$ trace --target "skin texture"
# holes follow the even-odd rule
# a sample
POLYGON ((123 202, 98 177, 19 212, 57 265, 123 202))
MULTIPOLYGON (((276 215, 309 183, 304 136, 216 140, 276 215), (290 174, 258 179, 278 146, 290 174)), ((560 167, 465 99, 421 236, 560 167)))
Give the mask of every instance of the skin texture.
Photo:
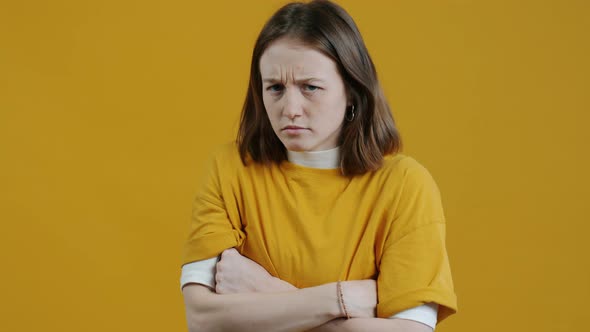
POLYGON ((253 332, 264 331, 291 332, 308 330, 323 324, 341 316, 336 295, 336 287, 334 283, 292 291, 271 293, 245 293, 217 294, 205 286, 194 284, 190 284, 183 287, 183 291, 188 329, 192 332, 234 331, 253 332))
POLYGON ((262 267, 255 262, 243 256, 235 249, 231 248, 226 250, 222 253, 220 261, 216 264, 216 275, 215 273, 216 284, 215 291, 219 294, 246 293, 257 293, 289 291, 298 289, 289 283, 273 276, 262 267))
POLYGON ((274 131, 286 148, 292 151, 318 151, 330 149, 336 147, 344 118, 348 101, 345 85, 337 69, 336 63, 320 52, 294 39, 282 38, 272 43, 262 55, 260 61, 260 70, 263 83, 263 100, 266 111, 274 131))

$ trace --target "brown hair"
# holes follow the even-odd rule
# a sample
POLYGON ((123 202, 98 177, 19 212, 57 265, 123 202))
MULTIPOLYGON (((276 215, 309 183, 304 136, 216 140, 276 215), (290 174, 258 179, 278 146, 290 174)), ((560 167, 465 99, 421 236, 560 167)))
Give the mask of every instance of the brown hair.
POLYGON ((338 5, 326 0, 315 0, 308 3, 295 2, 285 5, 274 14, 264 26, 256 42, 252 57, 249 86, 243 108, 237 138, 237 142, 242 160, 245 164, 248 156, 256 162, 269 163, 274 162, 279 163, 287 158, 286 149, 274 132, 265 110, 262 97, 262 85, 259 64, 262 54, 272 42, 280 38, 287 37, 298 40, 330 57, 336 64, 355 109, 355 116, 352 121, 344 121, 339 141, 341 150, 341 170, 344 175, 354 175, 376 170, 381 166, 385 154, 398 152, 401 148, 401 139, 388 105, 378 81, 376 70, 358 29, 349 14, 338 5))

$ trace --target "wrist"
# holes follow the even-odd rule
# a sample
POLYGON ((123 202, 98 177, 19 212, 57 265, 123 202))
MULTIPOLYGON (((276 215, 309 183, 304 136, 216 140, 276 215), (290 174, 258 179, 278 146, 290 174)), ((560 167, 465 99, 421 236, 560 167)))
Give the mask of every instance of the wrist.
POLYGON ((317 305, 321 305, 323 316, 329 320, 343 317, 343 313, 338 299, 337 287, 337 283, 333 282, 335 283, 330 283, 318 286, 300 289, 303 291, 313 292, 314 296, 310 298, 310 305, 316 304, 317 305))

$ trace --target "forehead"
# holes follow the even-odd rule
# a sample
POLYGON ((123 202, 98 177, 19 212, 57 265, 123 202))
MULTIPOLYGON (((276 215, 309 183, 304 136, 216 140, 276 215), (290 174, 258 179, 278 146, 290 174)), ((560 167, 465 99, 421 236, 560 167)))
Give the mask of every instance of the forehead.
POLYGON ((320 76, 324 78, 330 78, 338 74, 336 63, 330 58, 321 52, 299 41, 291 39, 279 39, 271 44, 264 52, 260 59, 260 71, 263 78, 281 77, 295 75, 301 75, 320 76))

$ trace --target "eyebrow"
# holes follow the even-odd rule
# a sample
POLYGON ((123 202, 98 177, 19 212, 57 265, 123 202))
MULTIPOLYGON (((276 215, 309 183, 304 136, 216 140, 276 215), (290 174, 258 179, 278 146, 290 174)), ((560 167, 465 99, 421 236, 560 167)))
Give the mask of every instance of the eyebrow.
MULTIPOLYGON (((324 80, 318 78, 312 77, 308 77, 310 78, 304 78, 294 81, 299 84, 302 83, 304 83, 311 82, 311 81, 324 83, 324 80)), ((280 79, 274 78, 265 78, 264 80, 263 78, 263 83, 280 83, 284 82, 280 79)))

